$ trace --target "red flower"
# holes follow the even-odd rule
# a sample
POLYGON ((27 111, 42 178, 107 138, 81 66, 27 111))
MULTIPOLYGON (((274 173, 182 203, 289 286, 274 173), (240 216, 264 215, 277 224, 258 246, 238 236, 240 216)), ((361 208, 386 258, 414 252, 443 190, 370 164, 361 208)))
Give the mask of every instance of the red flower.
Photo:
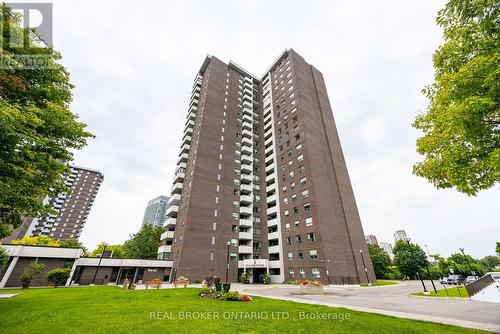
POLYGON ((248 302, 253 300, 252 299, 250 296, 246 295, 244 295, 240 300, 244 302, 248 302))

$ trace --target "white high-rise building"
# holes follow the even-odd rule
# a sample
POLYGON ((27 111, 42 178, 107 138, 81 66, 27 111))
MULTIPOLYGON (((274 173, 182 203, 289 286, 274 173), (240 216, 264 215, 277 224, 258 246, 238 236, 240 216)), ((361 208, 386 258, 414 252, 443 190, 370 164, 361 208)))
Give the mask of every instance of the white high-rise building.
POLYGON ((394 258, 393 249, 392 245, 390 243, 386 242, 379 242, 379 247, 381 247, 389 256, 392 260, 394 258))
POLYGON ((142 226, 147 225, 151 225, 163 227, 166 217, 166 213, 168 206, 169 197, 161 195, 149 201, 147 206, 145 212, 142 224, 142 226))
POLYGON ((400 240, 406 240, 407 236, 405 230, 396 230, 394 234, 395 243, 400 240))

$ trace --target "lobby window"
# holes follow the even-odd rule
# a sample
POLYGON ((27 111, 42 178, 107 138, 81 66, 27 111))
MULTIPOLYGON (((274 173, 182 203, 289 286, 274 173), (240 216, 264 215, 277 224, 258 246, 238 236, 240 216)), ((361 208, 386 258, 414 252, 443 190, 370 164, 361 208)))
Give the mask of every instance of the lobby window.
POLYGON ((315 267, 313 267, 312 270, 312 276, 315 278, 320 278, 320 272, 319 268, 315 267))
POLYGON ((304 268, 299 268, 299 274, 301 278, 305 278, 305 273, 304 268))
POLYGON ((289 268, 289 275, 292 279, 294 276, 294 269, 293 268, 289 268))
POLYGON ((310 250, 309 253, 310 257, 312 260, 316 260, 317 258, 317 250, 310 250))

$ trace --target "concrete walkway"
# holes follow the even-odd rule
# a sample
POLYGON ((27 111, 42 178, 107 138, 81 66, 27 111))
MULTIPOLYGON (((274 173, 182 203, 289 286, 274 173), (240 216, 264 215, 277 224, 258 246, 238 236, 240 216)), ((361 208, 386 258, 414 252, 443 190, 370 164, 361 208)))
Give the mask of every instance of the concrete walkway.
MULTIPOLYGON (((270 298, 288 300, 303 303, 316 304, 335 307, 343 307, 358 311, 377 313, 391 316, 436 322, 440 323, 491 331, 500 333, 500 304, 475 301, 469 299, 445 298, 421 298, 410 296, 409 293, 421 291, 421 282, 412 281, 390 286, 364 287, 349 287, 343 286, 325 287, 325 295, 305 295, 301 294, 298 286, 284 285, 250 285, 232 284, 231 289, 243 293, 270 298)), ((430 282, 426 285, 431 288, 430 282)))

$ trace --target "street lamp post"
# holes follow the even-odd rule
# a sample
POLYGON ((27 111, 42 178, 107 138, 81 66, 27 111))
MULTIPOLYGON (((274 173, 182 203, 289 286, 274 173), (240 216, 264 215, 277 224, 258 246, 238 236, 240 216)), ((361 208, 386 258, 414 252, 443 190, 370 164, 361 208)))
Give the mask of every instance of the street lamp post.
POLYGON ((95 284, 95 280, 100 266, 101 264, 102 259, 107 247, 107 245, 104 245, 103 250, 101 253, 101 255, 93 277, 92 282, 91 284, 95 284))
POLYGON ((464 248, 459 248, 459 249, 462 253, 466 261, 471 272, 471 275, 475 277, 476 279, 477 277, 475 271, 473 270, 467 257, 464 252, 464 248))
POLYGON ((371 285, 368 274, 363 255, 363 251, 361 250, 359 250, 362 260, 363 265, 367 280, 369 286, 371 286, 371 285))
POLYGON ((424 293, 428 293, 428 292, 425 285, 423 280, 419 273, 419 267, 412 249, 410 241, 410 238, 407 238, 405 239, 408 244, 412 258, 415 264, 416 272, 417 277, 419 278, 423 287, 424 291, 424 293))
POLYGON ((229 250, 230 252, 230 246, 231 244, 228 240, 227 245, 227 262, 226 273, 226 277, 225 282, 228 283, 228 277, 230 261, 230 255, 229 250))

